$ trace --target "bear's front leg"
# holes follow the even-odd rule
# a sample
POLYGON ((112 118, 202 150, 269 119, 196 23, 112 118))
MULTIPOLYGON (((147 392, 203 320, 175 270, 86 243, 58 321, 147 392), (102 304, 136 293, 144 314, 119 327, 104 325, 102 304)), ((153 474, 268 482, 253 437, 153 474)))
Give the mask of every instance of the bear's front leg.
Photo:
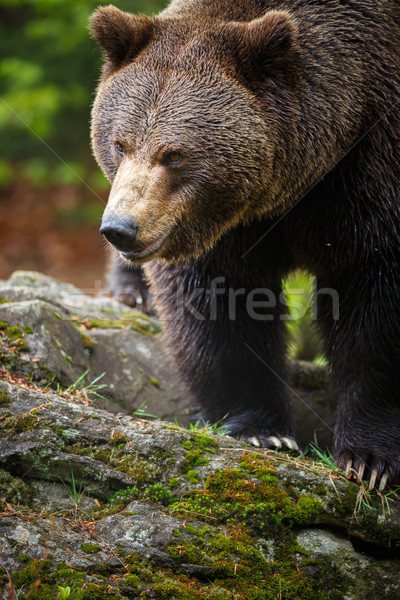
POLYGON ((397 269, 389 273, 387 264, 374 269, 354 268, 348 278, 344 275, 335 289, 339 301, 336 312, 328 296, 319 298, 318 314, 331 367, 331 385, 333 393, 337 400, 337 416, 333 451, 337 464, 352 477, 369 480, 370 490, 377 485, 380 490, 384 489, 387 483, 398 483, 400 479, 400 345, 398 334, 400 330, 399 315, 400 299, 394 279, 397 274, 397 269))
POLYGON ((131 307, 135 307, 148 313, 152 313, 152 308, 150 295, 148 286, 145 280, 142 267, 127 263, 123 261, 116 250, 110 248, 110 257, 108 262, 107 275, 107 287, 110 294, 117 299, 131 307))
POLYGON ((287 390, 283 382, 285 375, 285 357, 284 324, 280 317, 284 309, 279 299, 280 289, 280 275, 258 286, 252 285, 238 267, 235 274, 228 274, 214 262, 205 260, 193 261, 174 267, 157 261, 145 268, 150 280, 153 300, 165 331, 169 351, 184 382, 195 400, 202 406, 205 418, 212 423, 223 421, 231 435, 259 447, 299 449, 293 437, 293 426, 288 404, 287 390))

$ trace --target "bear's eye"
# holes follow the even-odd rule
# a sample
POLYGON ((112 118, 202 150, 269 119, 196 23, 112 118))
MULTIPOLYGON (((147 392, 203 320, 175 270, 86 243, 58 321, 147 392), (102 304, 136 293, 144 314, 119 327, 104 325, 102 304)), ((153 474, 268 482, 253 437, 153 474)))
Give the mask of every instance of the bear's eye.
POLYGON ((166 155, 165 160, 166 164, 169 165, 175 165, 173 166, 180 164, 182 160, 182 154, 176 151, 173 151, 166 155))
POLYGON ((116 143, 115 141, 114 147, 116 151, 119 155, 124 156, 125 152, 125 148, 124 148, 123 144, 117 141, 116 143))

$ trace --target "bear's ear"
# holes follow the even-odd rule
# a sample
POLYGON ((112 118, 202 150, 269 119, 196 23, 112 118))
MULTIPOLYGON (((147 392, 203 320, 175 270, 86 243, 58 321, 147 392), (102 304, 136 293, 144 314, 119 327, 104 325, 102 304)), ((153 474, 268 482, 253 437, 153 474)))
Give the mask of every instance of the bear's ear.
POLYGON ((296 25, 289 12, 277 10, 271 10, 262 17, 245 23, 232 23, 228 25, 228 34, 236 63, 236 66, 246 79, 253 80, 260 77, 273 76, 283 72, 291 65, 293 52, 297 36, 297 29, 296 25))
POLYGON ((105 68, 105 74, 131 61, 150 41, 154 33, 155 26, 153 21, 149 18, 145 16, 138 16, 127 13, 120 10, 112 5, 98 8, 93 14, 90 20, 90 29, 92 37, 100 44, 105 52, 106 63, 105 68))

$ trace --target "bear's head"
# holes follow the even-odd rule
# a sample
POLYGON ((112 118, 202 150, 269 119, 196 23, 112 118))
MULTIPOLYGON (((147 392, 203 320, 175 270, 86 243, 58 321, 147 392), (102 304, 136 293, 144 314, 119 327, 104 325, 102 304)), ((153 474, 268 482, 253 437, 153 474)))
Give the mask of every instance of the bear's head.
POLYGON ((92 114, 92 142, 96 159, 113 185, 103 218, 101 231, 126 259, 140 263, 157 257, 171 261, 198 256, 210 250, 223 234, 239 224, 282 212, 285 182, 282 173, 291 139, 296 112, 287 100, 291 93, 291 79, 294 67, 292 56, 297 30, 288 12, 272 11, 253 21, 222 23, 173 18, 133 16, 111 6, 98 9, 91 19, 92 36, 103 46, 105 63, 92 114))

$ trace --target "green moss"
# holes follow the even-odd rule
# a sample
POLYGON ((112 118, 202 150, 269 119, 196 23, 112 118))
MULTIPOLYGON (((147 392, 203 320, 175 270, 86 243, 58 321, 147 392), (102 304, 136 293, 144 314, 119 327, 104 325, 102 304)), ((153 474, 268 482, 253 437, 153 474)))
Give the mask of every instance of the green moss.
POLYGON ((0 365, 4 366, 9 370, 13 370, 21 353, 29 352, 29 347, 25 339, 25 333, 19 326, 10 326, 6 320, 2 319, 0 322, 0 365))
POLYGON ((18 560, 25 563, 30 562, 31 559, 30 559, 29 555, 25 554, 19 554, 18 556, 18 560))
POLYGON ((308 559, 306 552, 298 544, 291 533, 287 530, 283 541, 276 544, 274 561, 268 561, 257 549, 254 538, 248 534, 243 524, 236 523, 225 535, 214 533, 210 530, 203 536, 198 536, 194 543, 188 540, 180 540, 168 547, 167 551, 176 564, 197 565, 202 569, 203 576, 213 582, 211 589, 198 583, 173 587, 179 582, 167 579, 165 589, 158 583, 151 589, 177 594, 194 593, 196 598, 212 598, 235 597, 253 600, 275 600, 280 597, 289 600, 325 600, 343 597, 340 590, 341 576, 325 559, 317 560, 308 559))
POLYGON ((173 529, 172 532, 172 536, 179 538, 180 538, 182 534, 181 533, 178 529, 173 529))
POLYGON ((194 485, 198 483, 198 475, 196 471, 194 470, 189 470, 186 475, 188 478, 190 482, 190 483, 194 485))
MULTIPOLYGON (((276 533, 285 523, 293 527, 312 523, 323 508, 322 504, 316 499, 306 496, 301 496, 297 503, 292 502, 287 493, 278 486, 276 477, 270 474, 271 468, 265 464, 258 480, 250 479, 242 469, 228 469, 214 472, 209 475, 204 490, 193 490, 172 506, 175 514, 188 518, 202 515, 203 520, 216 523, 245 522, 256 531, 262 531, 266 533, 276 533)), ((250 468, 249 463, 245 461, 246 469, 250 468)), ((256 469, 256 465, 250 464, 251 468, 256 469)))
MULTIPOLYGON (((176 564, 198 564, 204 571, 204 576, 213 581, 214 587, 247 600, 273 600, 281 597, 287 600, 319 600, 340 597, 341 592, 336 588, 340 579, 337 573, 323 561, 310 560, 295 539, 292 529, 312 523, 323 509, 322 504, 313 497, 302 495, 295 502, 288 496, 287 492, 279 487, 274 466, 260 454, 246 453, 241 457, 240 468, 217 471, 208 476, 204 490, 192 490, 170 507, 172 514, 187 519, 191 518, 208 522, 214 526, 228 526, 227 534, 223 535, 208 527, 199 529, 188 523, 185 527, 185 535, 195 537, 194 541, 179 538, 169 546, 168 551, 176 564), (275 550, 274 561, 268 561, 258 549, 256 541, 261 535, 267 539, 274 540, 275 550), (325 583, 329 578, 329 587, 325 583)), ((193 585, 190 590, 201 598, 212 598, 213 594, 193 585)), ((183 594, 182 588, 174 588, 169 581, 169 587, 161 588, 168 598, 168 593, 183 594)))
POLYGON ((50 569, 50 560, 32 560, 26 567, 20 571, 16 572, 12 574, 12 580, 14 584, 17 588, 21 588, 23 586, 28 586, 35 581, 41 579, 49 573, 50 569))
POLYGON ((194 535, 199 535, 199 530, 195 527, 190 524, 190 523, 186 523, 188 524, 185 524, 185 531, 187 534, 194 535))
POLYGON ((56 593, 57 585, 64 587, 70 587, 70 597, 74 600, 122 600, 122 597, 118 590, 110 586, 108 582, 98 584, 87 581, 87 574, 83 572, 74 571, 73 567, 66 568, 64 563, 60 563, 54 569, 49 560, 33 560, 23 569, 12 574, 12 579, 16 589, 22 588, 26 598, 30 600, 53 600, 57 597, 56 593))
POLYGON ((131 591, 140 591, 141 587, 141 584, 139 579, 136 575, 132 574, 127 574, 124 578, 123 583, 131 589, 131 591))
POLYGON ((171 489, 177 489, 175 488, 179 487, 179 479, 176 477, 172 478, 171 478, 168 483, 168 487, 171 489))
POLYGON ((107 329, 120 329, 124 328, 122 321, 114 319, 102 318, 99 319, 91 318, 86 320, 85 321, 85 326, 87 322, 89 328, 93 328, 98 329, 96 328, 107 329))
POLYGON ((8 403, 9 402, 9 398, 7 392, 3 391, 1 391, 0 394, 0 405, 3 405, 8 403))
POLYGON ((186 439, 181 442, 183 447, 187 452, 185 458, 180 466, 180 471, 185 474, 189 471, 193 470, 194 467, 200 466, 208 464, 210 460, 204 456, 205 452, 215 454, 216 452, 217 444, 210 435, 205 434, 195 433, 190 436, 190 439, 186 439))
POLYGON ((101 516, 118 513, 124 510, 125 507, 131 502, 141 497, 141 493, 137 487, 132 487, 124 490, 120 490, 114 493, 109 499, 107 503, 101 510, 101 516))
MULTIPOLYGON (((38 578, 38 567, 34 572, 21 570, 19 581, 24 581, 24 593, 36 600, 53 600, 56 584, 71 587, 71 599, 87 600, 147 597, 175 600, 274 600, 280 598, 287 600, 333 600, 343 597, 340 587, 340 576, 326 560, 312 560, 296 541, 291 527, 302 526, 314 518, 320 508, 315 499, 302 495, 294 503, 277 484, 271 466, 258 458, 249 460, 242 458, 243 468, 221 470, 209 475, 204 490, 195 490, 186 495, 172 507, 173 515, 186 502, 191 503, 196 521, 211 517, 213 526, 195 526, 187 522, 185 513, 185 527, 173 529, 167 551, 173 562, 173 570, 165 569, 137 555, 127 555, 121 551, 121 571, 113 571, 113 578, 104 570, 105 580, 99 585, 89 582, 86 575, 60 564, 55 572, 43 568, 38 578), (272 541, 274 549, 274 560, 269 560, 259 549, 260 537, 272 541), (200 573, 198 578, 187 574, 188 563, 192 573, 200 573), (33 585, 39 578, 41 582, 37 590, 33 585)), ((159 484, 143 487, 142 493, 136 488, 119 492, 111 499, 115 506, 120 502, 130 501, 136 494, 161 501, 169 500, 170 491, 159 484)), ((81 549, 86 552, 92 547, 101 548, 95 544, 83 544, 81 549)))
POLYGON ((312 489, 314 493, 320 496, 326 496, 329 492, 329 490, 327 486, 323 484, 315 484, 312 489))
POLYGON ((0 468, 0 498, 5 500, 12 506, 17 507, 18 505, 26 507, 31 503, 34 497, 34 490, 28 484, 18 477, 13 477, 10 473, 0 468))
MULTIPOLYGON (((174 570, 163 569, 140 556, 120 553, 124 566, 128 573, 116 573, 99 585, 87 581, 85 574, 58 564, 56 573, 44 572, 36 594, 32 596, 35 600, 53 600, 54 596, 49 595, 50 583, 71 587, 71 598, 103 600, 148 596, 156 599, 185 600, 274 600, 281 598, 287 600, 337 600, 343 597, 340 587, 340 575, 324 560, 312 561, 290 535, 276 546, 274 561, 268 561, 256 548, 254 539, 247 533, 243 525, 237 524, 224 534, 216 533, 208 528, 201 534, 202 529, 191 528, 197 533, 195 542, 185 539, 178 538, 168 547, 168 553, 174 562, 174 570), (199 569, 202 577, 198 578, 186 574, 187 564, 191 564, 191 570, 199 569)), ((28 581, 26 589, 29 596, 34 590, 34 585, 28 581)))
MULTIPOLYGON (((373 539, 379 544, 389 548, 398 545, 400 538, 400 527, 388 518, 389 512, 385 515, 382 508, 383 499, 382 495, 374 491, 362 490, 357 484, 353 483, 347 487, 345 494, 341 494, 341 503, 331 503, 331 508, 333 508, 342 515, 344 519, 357 522, 357 526, 358 530, 364 533, 368 538, 373 539), (362 519, 358 519, 359 515, 362 515, 362 519)), ((392 495, 389 493, 388 498, 392 495)))
POLYGON ((133 455, 125 455, 119 459, 115 467, 118 470, 125 472, 136 480, 138 484, 152 483, 160 478, 161 470, 154 462, 151 462, 133 455))
POLYGON ((66 567, 65 563, 57 563, 56 567, 56 571, 52 573, 52 578, 57 582, 73 582, 82 580, 82 573, 78 571, 74 571, 74 567, 66 567))
POLYGON ((93 554, 98 552, 101 551, 101 547, 98 544, 84 543, 82 544, 81 545, 81 549, 87 554, 93 554))
POLYGON ((215 449, 219 447, 218 446, 217 442, 209 435, 201 433, 197 433, 192 436, 192 439, 193 443, 204 450, 211 451, 215 452, 215 449))
POLYGON ((92 583, 88 583, 84 589, 74 590, 74 600, 105 600, 108 598, 113 598, 120 597, 120 594, 117 595, 111 591, 108 585, 100 585, 92 583))
POLYGON ((284 518, 293 526, 300 526, 313 523, 318 516, 323 510, 323 506, 317 499, 307 496, 300 496, 296 505, 287 509, 284 518))
POLYGON ((84 333, 80 330, 79 329, 80 332, 82 344, 84 348, 90 351, 93 349, 95 343, 92 337, 84 333))
POLYGON ((201 596, 193 590, 191 590, 185 585, 179 582, 174 582, 173 580, 169 580, 162 583, 159 583, 153 586, 152 590, 158 600, 198 600, 201 596))
POLYGON ((6 330, 6 335, 11 339, 16 339, 23 335, 21 329, 17 326, 9 326, 6 330))
POLYGON ((255 453, 246 453, 241 458, 240 467, 247 473, 254 475, 259 479, 265 482, 277 483, 276 473, 276 469, 272 462, 259 454, 255 453))
POLYGON ((3 420, 0 424, 0 429, 12 439, 14 439, 21 433, 26 431, 37 430, 41 422, 41 418, 37 416, 32 413, 18 413, 14 415, 3 420))
POLYGON ((333 568, 325 558, 317 560, 308 558, 299 559, 299 555, 307 556, 307 553, 298 544, 290 533, 286 538, 281 540, 276 547, 274 561, 276 566, 274 570, 277 574, 279 578, 283 597, 288 598, 310 600, 314 599, 325 600, 337 597, 342 598, 343 595, 340 589, 342 579, 337 569, 333 568))
POLYGON ((32 327, 28 326, 26 326, 22 329, 24 329, 25 333, 29 334, 33 334, 33 330, 32 327))
POLYGON ((149 497, 152 500, 167 506, 171 504, 176 501, 176 497, 168 490, 161 484, 154 484, 145 489, 145 497, 149 497))
POLYGON ((109 444, 116 446, 121 447, 125 446, 128 442, 128 438, 121 432, 117 431, 113 431, 109 444))
POLYGON ((333 507, 341 516, 346 517, 344 516, 350 517, 354 512, 357 503, 357 499, 359 487, 355 485, 349 485, 340 496, 337 502, 336 501, 333 507))
POLYGON ((86 318, 74 317, 73 320, 86 329, 95 329, 99 328, 104 329, 120 329, 131 328, 143 334, 158 337, 161 335, 161 329, 158 323, 155 321, 150 320, 148 316, 139 311, 134 311, 130 312, 125 312, 120 314, 120 318, 116 319, 104 318, 86 318))
POLYGON ((160 466, 158 466, 156 459, 147 460, 131 453, 131 448, 125 448, 128 440, 123 433, 116 431, 111 438, 109 444, 100 446, 94 445, 84 445, 81 440, 74 444, 64 446, 64 450, 79 455, 85 455, 100 461, 118 470, 126 473, 136 480, 138 486, 142 486, 154 483, 160 479, 163 471, 164 457, 160 457, 160 466))
POLYGON ((181 463, 180 468, 181 472, 186 473, 196 466, 200 466, 208 464, 210 460, 202 456, 203 452, 200 448, 195 450, 191 450, 187 452, 184 461, 181 463))

